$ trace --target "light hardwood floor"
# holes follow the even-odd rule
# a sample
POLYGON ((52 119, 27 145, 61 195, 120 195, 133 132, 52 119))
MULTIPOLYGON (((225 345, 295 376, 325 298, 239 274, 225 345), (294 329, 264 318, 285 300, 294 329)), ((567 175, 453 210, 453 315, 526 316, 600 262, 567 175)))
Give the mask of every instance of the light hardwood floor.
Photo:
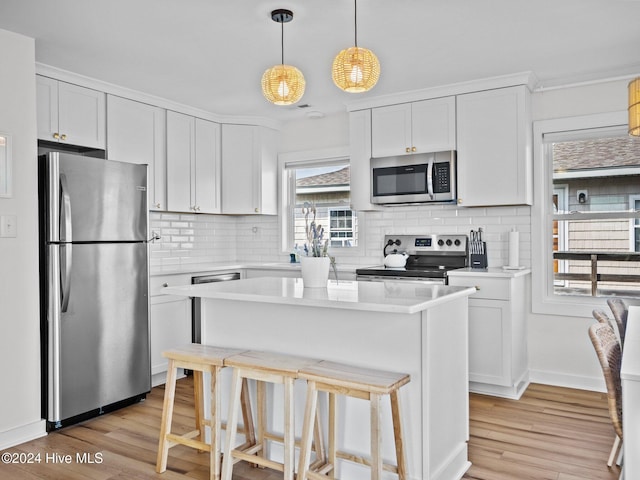
MULTIPOLYGON (((471 434, 469 450, 473 465, 463 479, 470 480, 583 480, 618 479, 619 467, 607 468, 606 461, 615 435, 609 419, 605 394, 539 385, 531 385, 520 401, 514 401, 472 394, 470 400, 471 434)), ((98 480, 153 479, 173 480, 208 479, 208 456, 180 446, 171 449, 166 473, 155 474, 157 442, 164 389, 157 386, 148 396, 146 401, 6 450, 14 454, 40 454, 40 463, 0 464, 0 479, 98 480), (77 454, 93 459, 102 463, 79 463, 77 454), (70 455, 71 463, 63 463, 65 456, 70 455)), ((174 430, 192 430, 192 386, 190 378, 178 381, 177 401, 174 416, 174 430)), ((274 480, 283 477, 276 472, 248 467, 242 461, 234 470, 234 480, 274 480)))

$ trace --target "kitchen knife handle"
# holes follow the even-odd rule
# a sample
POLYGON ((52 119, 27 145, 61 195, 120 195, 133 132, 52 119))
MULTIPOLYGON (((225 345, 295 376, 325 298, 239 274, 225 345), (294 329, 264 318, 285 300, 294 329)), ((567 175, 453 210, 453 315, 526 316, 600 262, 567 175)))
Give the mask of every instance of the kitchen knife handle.
POLYGON ((70 285, 72 262, 72 244, 67 244, 65 245, 60 245, 60 268, 61 302, 61 312, 66 312, 68 308, 70 293, 70 285))

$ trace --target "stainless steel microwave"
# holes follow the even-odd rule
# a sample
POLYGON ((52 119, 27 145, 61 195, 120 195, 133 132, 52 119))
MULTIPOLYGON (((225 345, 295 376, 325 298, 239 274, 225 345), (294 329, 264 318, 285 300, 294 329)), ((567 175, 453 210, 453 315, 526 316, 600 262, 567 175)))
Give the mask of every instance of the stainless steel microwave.
POLYGON ((446 151, 442 152, 429 153, 371 159, 371 203, 378 204, 422 203, 433 202, 453 202, 457 201, 456 182, 456 158, 455 151, 446 151))

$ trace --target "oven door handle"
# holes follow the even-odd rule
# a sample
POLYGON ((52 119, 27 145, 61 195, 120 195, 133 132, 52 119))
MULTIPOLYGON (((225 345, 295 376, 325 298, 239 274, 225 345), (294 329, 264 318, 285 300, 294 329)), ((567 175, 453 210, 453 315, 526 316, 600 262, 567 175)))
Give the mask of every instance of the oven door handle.
POLYGON ((430 154, 429 156, 427 170, 427 189, 431 200, 435 199, 434 198, 433 181, 433 169, 435 154, 430 154))

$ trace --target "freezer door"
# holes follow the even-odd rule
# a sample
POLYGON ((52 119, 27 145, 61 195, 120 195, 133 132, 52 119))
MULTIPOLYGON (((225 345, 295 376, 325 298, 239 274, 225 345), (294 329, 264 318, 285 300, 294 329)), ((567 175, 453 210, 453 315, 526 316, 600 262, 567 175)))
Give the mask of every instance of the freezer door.
POLYGON ((106 160, 63 153, 54 152, 41 157, 40 161, 46 162, 44 170, 46 177, 45 184, 47 189, 46 204, 46 216, 47 242, 141 241, 147 239, 147 166, 106 160))
POLYGON ((97 244, 49 245, 47 250, 49 299, 47 317, 48 353, 48 421, 56 422, 150 391, 150 383, 147 260, 147 245, 142 243, 126 244, 97 244))

